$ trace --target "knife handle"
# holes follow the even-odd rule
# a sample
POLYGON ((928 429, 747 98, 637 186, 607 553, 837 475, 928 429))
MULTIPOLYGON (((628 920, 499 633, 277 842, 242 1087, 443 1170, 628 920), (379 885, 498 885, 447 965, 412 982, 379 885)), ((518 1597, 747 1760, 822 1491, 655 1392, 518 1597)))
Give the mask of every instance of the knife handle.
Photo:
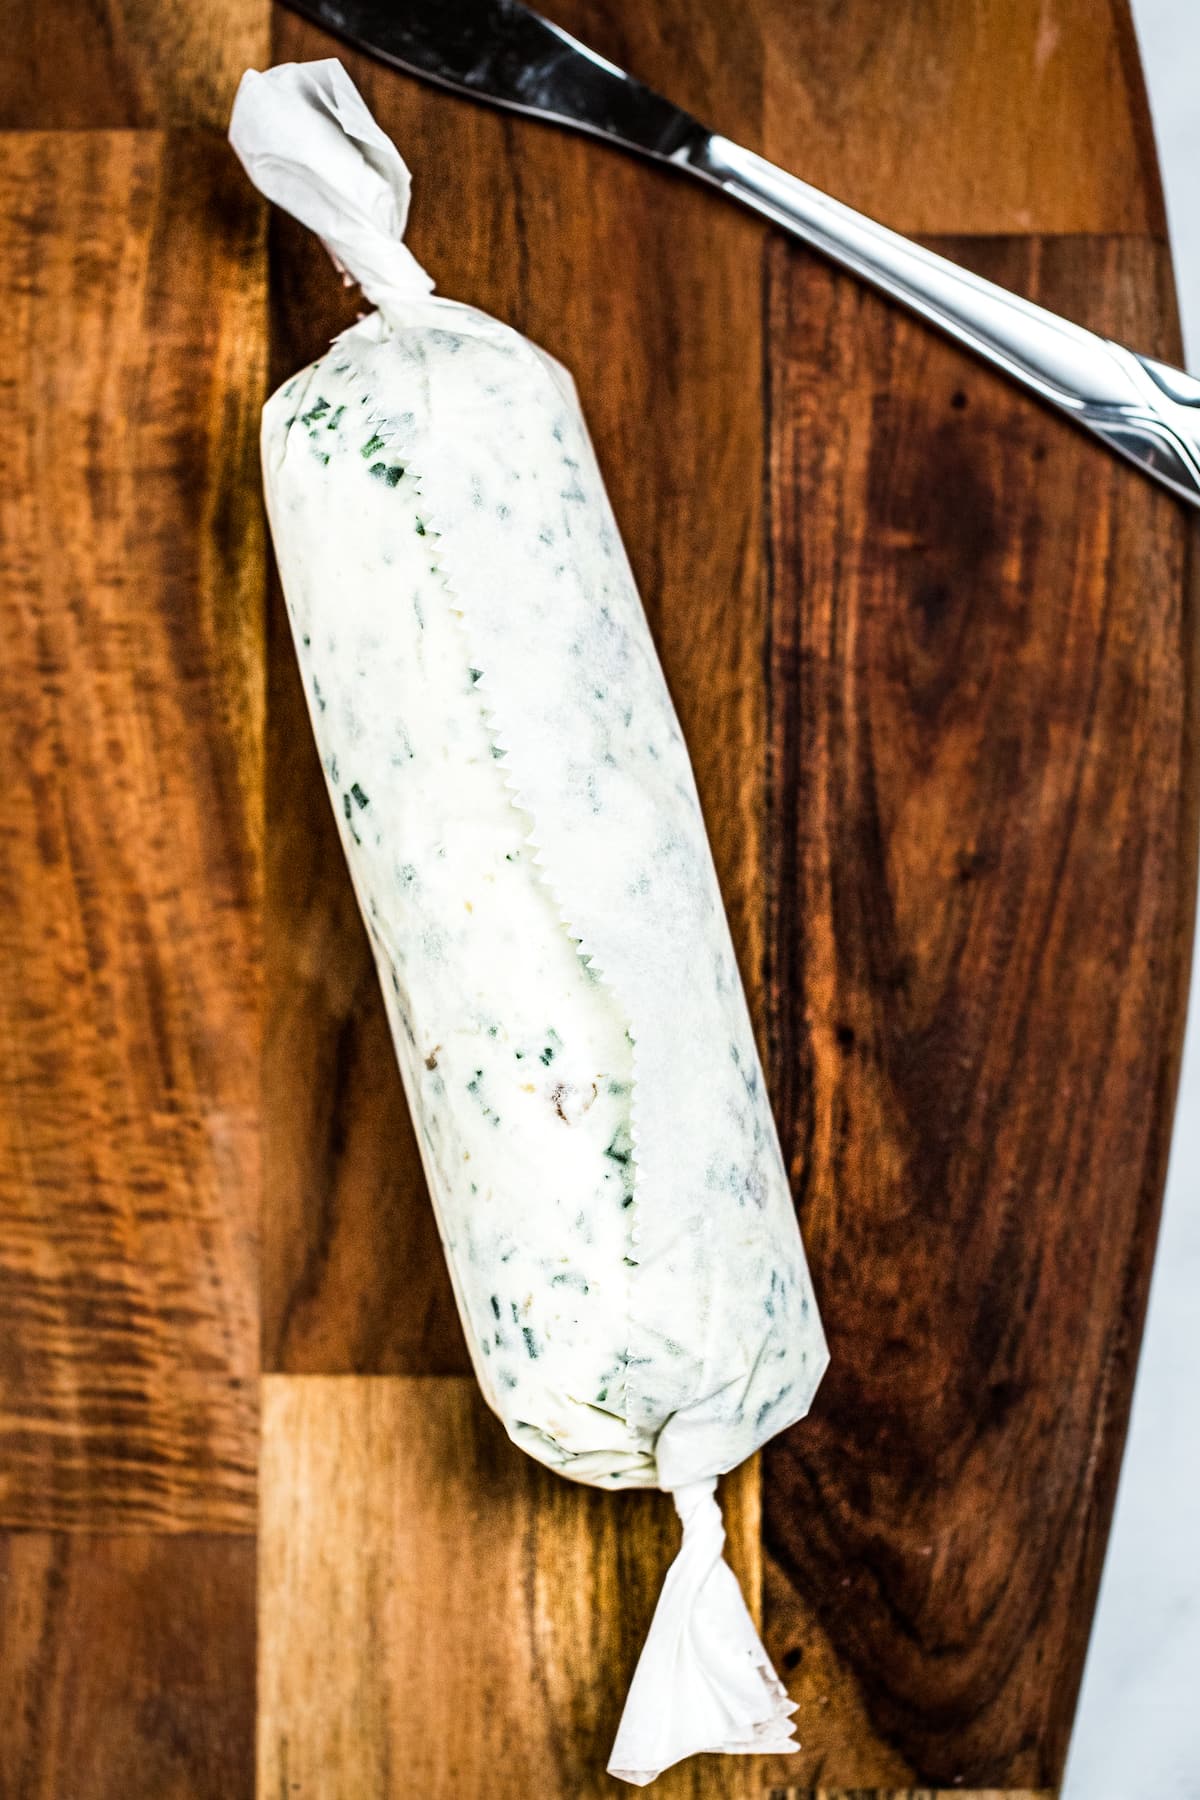
POLYGON ((718 134, 698 131, 669 160, 699 176, 833 259, 943 331, 1102 438, 1113 449, 1192 504, 1200 507, 1200 382, 1184 372, 1132 352, 982 278, 864 216, 718 134))

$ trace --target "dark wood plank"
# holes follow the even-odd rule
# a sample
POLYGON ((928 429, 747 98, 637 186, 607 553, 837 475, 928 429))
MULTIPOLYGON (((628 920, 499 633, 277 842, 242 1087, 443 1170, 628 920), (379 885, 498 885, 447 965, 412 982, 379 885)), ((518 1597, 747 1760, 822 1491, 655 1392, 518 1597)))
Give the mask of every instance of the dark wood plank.
POLYGON ((6 1046, 0 1077, 0 1336, 0 1523, 30 1526, 252 1529, 255 1447, 261 672, 261 534, 254 435, 263 342, 261 219, 227 150, 209 134, 51 133, 0 137, 1 283, 10 350, 0 377, 7 426, 0 449, 0 709, 8 768, 0 803, 0 1038, 6 1046))
POLYGON ((958 1787, 951 1789, 912 1788, 898 1789, 857 1788, 853 1789, 773 1787, 765 1791, 762 1800, 1056 1800, 1055 1790, 1014 1790, 1008 1789, 968 1790, 958 1787))
MULTIPOLYGON (((765 1452, 764 1529, 772 1562, 770 1642, 801 1700, 805 1755, 785 1778, 886 1786, 900 1767, 935 1785, 1053 1785, 1061 1773, 1122 1448, 1167 1155, 1190 950, 1196 842, 1196 620, 1188 573, 1196 539, 1181 507, 1059 419, 855 286, 777 245, 770 256, 771 466, 769 889, 770 1075, 833 1353, 812 1419, 765 1452)), ((949 250, 993 277, 1117 337, 1178 354, 1166 252, 1146 241, 1083 239, 951 242, 949 250)))
MULTIPOLYGON (((422 1800, 613 1800, 630 1790, 604 1773, 625 1694, 679 1532, 670 1499, 658 1493, 604 1493, 569 1482, 515 1450, 484 1405, 473 1378, 268 1377, 264 1379, 261 1544, 258 1780, 261 1795, 421 1796, 422 1800)), ((663 1776, 653 1790, 665 1800, 750 1800, 762 1787, 753 1759, 699 1757, 663 1776)), ((729 1557, 751 1596, 758 1588, 759 1532, 756 1471, 749 1463, 722 1483, 729 1557)))
POLYGON ((185 126, 225 126, 238 80, 246 66, 265 67, 268 44, 268 0, 124 0, 9 0, 5 8, 5 55, 0 61, 0 129, 103 128, 185 126))
MULTIPOLYGON (((275 57, 295 60, 338 53, 415 169, 411 243, 448 295, 474 302, 523 329, 573 368, 692 750, 738 947, 757 1003, 763 702, 761 675, 761 229, 756 222, 657 171, 575 138, 526 125, 393 77, 282 11, 276 14, 275 57)), ((361 928, 328 813, 283 620, 276 610, 270 657, 267 1079, 263 1292, 265 1367, 295 1371, 466 1372, 465 1357, 361 928)), ((340 288, 319 245, 286 220, 272 227, 272 362, 278 380, 312 357, 362 303, 340 288)), ((715 13, 679 61, 688 86, 699 86, 698 60, 725 116, 750 136, 758 122, 759 73, 752 42, 730 58, 715 13)), ((678 0, 626 22, 623 54, 660 63, 668 46, 688 43, 695 8, 678 0)))
POLYGON ((91 1537, 80 1534, 16 1533, 0 1536, 0 1792, 12 1800, 250 1800, 254 1792, 255 1547, 250 1540, 186 1535, 91 1537))

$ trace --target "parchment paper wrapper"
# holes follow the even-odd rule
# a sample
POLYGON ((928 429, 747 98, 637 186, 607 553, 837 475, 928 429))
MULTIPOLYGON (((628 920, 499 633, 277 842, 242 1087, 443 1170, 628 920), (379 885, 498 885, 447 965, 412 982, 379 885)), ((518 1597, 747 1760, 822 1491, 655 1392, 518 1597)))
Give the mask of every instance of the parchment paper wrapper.
POLYGON ((315 232, 378 308, 270 400, 264 414, 264 480, 272 530, 314 729, 376 962, 468 1342, 485 1396, 519 1446, 572 1478, 606 1486, 657 1485, 672 1492, 685 1530, 630 1691, 611 1771, 639 1785, 696 1750, 757 1751, 792 1748, 790 1704, 765 1655, 723 1551, 714 1480, 806 1412, 827 1356, 686 749, 569 375, 523 337, 476 310, 439 298, 402 241, 411 190, 407 170, 337 61, 246 74, 229 135, 253 182, 315 232))

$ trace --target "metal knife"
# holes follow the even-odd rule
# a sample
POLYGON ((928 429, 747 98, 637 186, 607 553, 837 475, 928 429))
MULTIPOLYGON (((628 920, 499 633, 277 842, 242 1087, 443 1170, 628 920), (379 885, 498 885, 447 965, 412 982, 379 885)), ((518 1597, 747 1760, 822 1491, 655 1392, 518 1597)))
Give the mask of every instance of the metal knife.
POLYGON ((388 63, 476 99, 583 130, 698 177, 801 239, 916 313, 1065 413, 1185 500, 1200 507, 1200 379, 1108 340, 981 278, 865 217, 705 126, 541 16, 512 0, 288 0, 295 10, 388 63))

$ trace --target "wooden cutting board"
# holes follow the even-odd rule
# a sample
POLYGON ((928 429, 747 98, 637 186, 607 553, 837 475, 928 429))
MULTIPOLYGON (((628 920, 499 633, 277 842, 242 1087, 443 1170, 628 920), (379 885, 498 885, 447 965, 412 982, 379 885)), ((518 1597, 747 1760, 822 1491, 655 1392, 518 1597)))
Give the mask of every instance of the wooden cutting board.
MULTIPOLYGON (((654 1790, 700 1800, 904 1790, 1029 1794, 1059 1781, 1121 1454, 1165 1165, 1186 989, 1195 866, 1195 532, 1180 507, 1051 415, 802 250, 698 189, 585 141, 468 106, 371 66, 262 0, 18 1, 0 92, 4 312, 12 330, 0 483, 0 702, 9 760, 0 806, 0 1162, 3 1418, 0 1458, 0 1792, 17 1800, 238 1800, 257 1792, 322 1800, 584 1800, 623 1791, 602 1773, 623 1693, 675 1536, 666 1499, 579 1491, 511 1450, 471 1383, 364 943, 329 817, 264 551, 256 465, 257 412, 269 384, 313 356, 356 309, 311 239, 259 207, 219 136, 243 66, 340 53, 416 171, 412 245, 443 289, 509 319, 573 367, 693 755, 835 1359, 811 1418, 724 1484, 732 1553, 799 1707, 803 1753, 773 1762, 697 1759, 654 1790)), ((555 0, 554 17, 739 140, 987 274, 1151 353, 1180 355, 1162 210, 1132 32, 1122 0, 847 0, 842 6, 555 0)))

